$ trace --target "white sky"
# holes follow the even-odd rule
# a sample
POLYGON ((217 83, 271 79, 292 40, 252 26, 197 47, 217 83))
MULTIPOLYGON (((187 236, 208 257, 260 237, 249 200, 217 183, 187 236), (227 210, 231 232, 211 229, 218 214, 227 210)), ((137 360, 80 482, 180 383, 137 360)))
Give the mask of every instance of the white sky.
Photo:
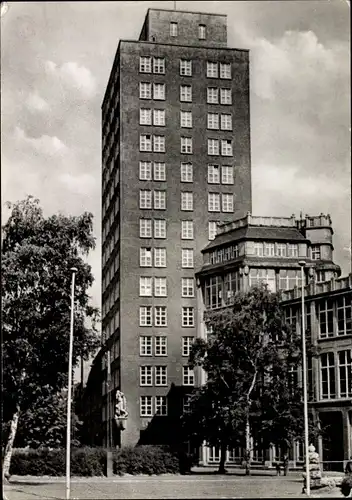
MULTIPOLYGON (((222 13, 228 16, 228 46, 250 49, 251 73, 251 125, 253 192, 253 214, 258 215, 278 215, 330 213, 334 225, 335 261, 343 268, 343 274, 350 272, 350 254, 344 248, 351 244, 350 100, 349 6, 345 0, 300 1, 177 2, 177 9, 222 13)), ((46 214, 60 211, 73 214, 92 211, 94 215, 97 248, 90 258, 96 281, 92 291, 93 302, 100 307, 101 153, 101 130, 100 107, 119 39, 138 39, 147 9, 153 7, 173 9, 174 1, 112 2, 86 2, 9 2, 9 10, 1 20, 1 54, 2 196, 3 222, 9 213, 3 208, 6 201, 16 201, 30 194, 39 198, 46 214)))

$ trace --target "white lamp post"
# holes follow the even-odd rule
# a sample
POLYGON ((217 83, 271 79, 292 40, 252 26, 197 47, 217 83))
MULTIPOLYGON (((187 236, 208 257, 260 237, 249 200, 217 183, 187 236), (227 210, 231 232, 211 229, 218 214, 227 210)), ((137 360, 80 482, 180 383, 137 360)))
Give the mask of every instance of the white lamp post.
POLYGON ((67 428, 66 451, 66 500, 70 500, 70 465, 71 431, 71 410, 72 388, 72 367, 73 345, 73 337, 74 315, 74 302, 75 280, 75 275, 78 270, 74 267, 70 269, 72 273, 71 292, 71 308, 70 331, 69 347, 68 374, 68 389, 67 412, 67 428))
POLYGON ((305 324, 305 318, 304 275, 304 271, 305 261, 299 261, 299 265, 301 266, 301 293, 302 315, 302 348, 303 370, 303 386, 304 408, 304 425, 305 457, 306 479, 306 492, 307 496, 310 496, 310 482, 308 449, 309 445, 308 420, 308 402, 307 379, 306 347, 305 324))

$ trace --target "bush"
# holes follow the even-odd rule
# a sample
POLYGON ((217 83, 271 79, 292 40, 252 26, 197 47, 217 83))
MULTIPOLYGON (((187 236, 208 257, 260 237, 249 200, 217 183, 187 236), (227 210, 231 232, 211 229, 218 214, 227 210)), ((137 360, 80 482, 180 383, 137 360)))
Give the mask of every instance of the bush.
POLYGON ((146 474, 151 475, 156 474, 171 473, 175 474, 180 472, 179 456, 170 449, 170 448, 162 446, 141 445, 134 447, 126 447, 116 451, 114 455, 113 470, 114 474, 146 474))
POLYGON ((349 475, 343 479, 341 484, 340 489, 343 495, 346 497, 350 494, 352 487, 352 474, 349 475))
MULTIPOLYGON (((30 449, 23 450, 15 449, 12 457, 10 471, 10 475, 35 475, 64 476, 66 473, 66 451, 63 449, 56 449, 50 450, 46 448, 42 448, 34 450, 30 449)), ((106 451, 100 448, 92 448, 86 447, 82 448, 73 449, 71 453, 71 474, 75 476, 96 476, 103 475, 106 464, 106 451)))

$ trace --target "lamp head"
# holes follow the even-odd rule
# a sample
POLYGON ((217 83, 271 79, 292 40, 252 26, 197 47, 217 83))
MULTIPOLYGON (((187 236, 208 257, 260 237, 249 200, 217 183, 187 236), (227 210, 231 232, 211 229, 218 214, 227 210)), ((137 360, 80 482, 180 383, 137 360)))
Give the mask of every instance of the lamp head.
POLYGON ((75 267, 73 267, 69 270, 73 273, 79 272, 77 271, 79 270, 75 267))
POLYGON ((306 262, 301 260, 301 261, 298 262, 298 264, 302 267, 304 267, 306 264, 306 262))

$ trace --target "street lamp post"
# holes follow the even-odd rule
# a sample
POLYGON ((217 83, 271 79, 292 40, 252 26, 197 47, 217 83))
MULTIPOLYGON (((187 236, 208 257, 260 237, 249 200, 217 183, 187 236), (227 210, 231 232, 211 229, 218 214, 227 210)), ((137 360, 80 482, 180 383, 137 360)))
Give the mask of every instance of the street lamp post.
POLYGON ((305 261, 300 261, 299 264, 301 267, 301 289, 302 321, 302 348, 303 370, 303 387, 304 409, 304 425, 305 457, 306 479, 306 492, 307 496, 310 496, 310 481, 308 449, 309 445, 308 422, 308 402, 307 379, 306 347, 305 322, 305 300, 304 293, 305 289, 304 284, 304 271, 305 261))
POLYGON ((75 280, 75 275, 78 270, 74 267, 70 269, 72 273, 71 290, 71 307, 70 330, 69 346, 68 375, 68 389, 67 412, 67 428, 66 451, 66 500, 70 499, 70 451, 71 445, 71 410, 72 388, 72 368, 73 346, 73 337, 74 315, 74 302, 75 280))

